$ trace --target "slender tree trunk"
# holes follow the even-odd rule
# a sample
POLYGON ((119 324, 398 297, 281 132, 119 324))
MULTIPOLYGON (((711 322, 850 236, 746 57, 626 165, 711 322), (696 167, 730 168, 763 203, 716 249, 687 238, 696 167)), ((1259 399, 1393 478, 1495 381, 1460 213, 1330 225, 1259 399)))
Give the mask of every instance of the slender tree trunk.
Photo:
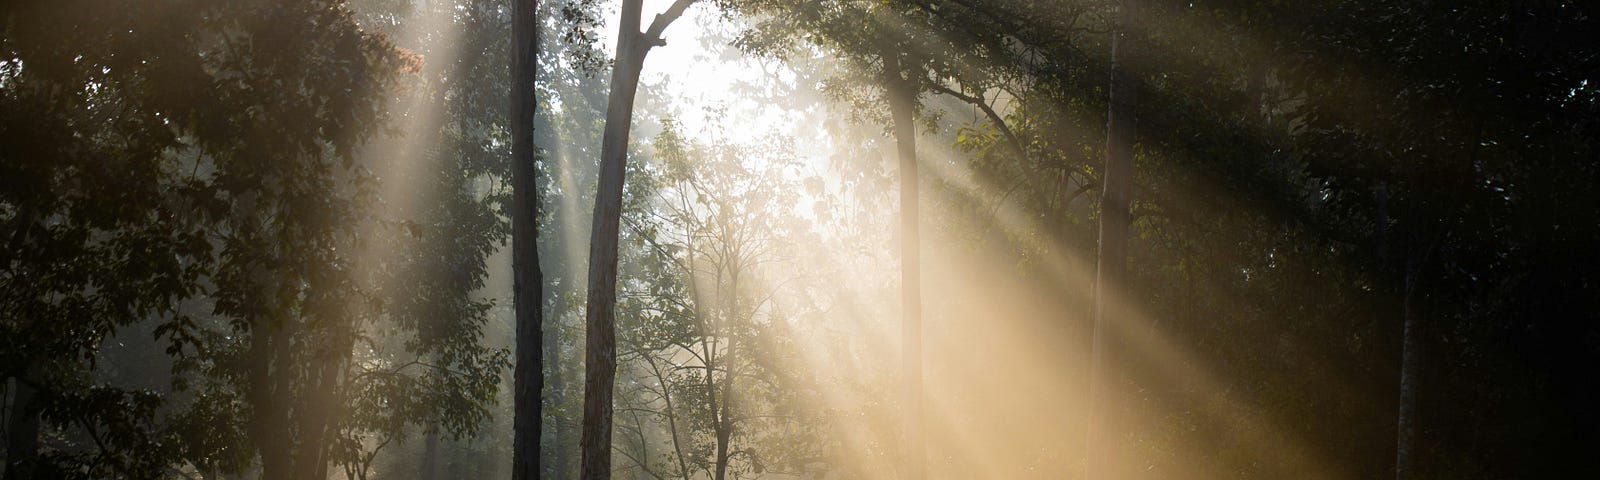
POLYGON ((1386 298, 1382 311, 1388 314, 1392 312, 1401 324, 1401 359, 1396 423, 1395 480, 1409 480, 1414 477, 1414 450, 1417 439, 1416 414, 1423 340, 1424 334, 1415 303, 1417 272, 1421 262, 1415 235, 1408 235, 1410 242, 1398 246, 1404 257, 1404 263, 1397 272, 1392 252, 1396 251, 1389 210, 1390 190, 1387 181, 1381 181, 1374 187, 1375 219, 1377 226, 1375 255, 1378 262, 1377 272, 1381 282, 1380 290, 1386 298), (1399 294, 1399 305, 1388 303, 1393 294, 1399 294))
POLYGON ((512 89, 512 170, 513 200, 512 215, 513 295, 516 329, 516 359, 514 377, 514 400, 515 408, 512 475, 515 480, 533 480, 541 477, 539 468, 543 386, 542 283, 537 247, 537 225, 539 212, 533 127, 537 106, 535 96, 538 39, 537 0, 513 0, 512 5, 513 28, 512 89))
POLYGON ((421 470, 419 477, 424 480, 436 480, 439 476, 439 468, 438 464, 439 450, 439 434, 437 425, 430 426, 435 430, 427 432, 424 441, 424 449, 421 470))
POLYGON ((38 440, 40 428, 40 404, 37 390, 32 384, 32 379, 17 378, 12 381, 12 394, 9 418, 5 419, 7 437, 5 441, 6 450, 4 476, 5 480, 32 479, 38 455, 38 440))
POLYGON ((732 430, 732 422, 730 414, 731 397, 731 384, 732 376, 730 371, 722 386, 723 393, 722 412, 715 428, 716 443, 714 480, 725 480, 729 459, 729 446, 732 430))
MULTIPOLYGON (((678 412, 670 389, 663 388, 661 397, 664 402, 664 416, 668 424, 668 433, 671 439, 671 444, 677 465, 679 477, 685 480, 689 480, 691 474, 682 445, 683 438, 678 427, 678 412)), ((666 373, 662 371, 660 363, 651 355, 641 355, 650 367, 654 377, 660 385, 668 385, 669 381, 666 373)))
POLYGON ((1417 276, 1419 265, 1418 252, 1412 251, 1407 253, 1404 273, 1401 312, 1403 324, 1402 352, 1397 425, 1396 464, 1396 480, 1408 480, 1414 477, 1414 451, 1418 435, 1416 423, 1418 392, 1424 333, 1415 303, 1417 276))
MULTIPOLYGON (((714 370, 718 357, 715 348, 706 340, 707 336, 702 334, 700 338, 702 358, 706 359, 705 364, 705 387, 707 403, 712 419, 712 423, 719 445, 721 440, 722 412, 718 405, 716 389, 717 385, 714 380, 714 370)), ((715 465, 712 474, 716 476, 715 465)))
POLYGON ((1136 0, 1120 0, 1113 36, 1105 169, 1103 173, 1098 263, 1094 302, 1094 327, 1092 351, 1086 466, 1088 480, 1098 480, 1121 477, 1117 466, 1117 428, 1115 407, 1118 403, 1120 377, 1117 373, 1115 352, 1110 351, 1114 333, 1125 319, 1123 302, 1117 298, 1126 293, 1127 232, 1131 221, 1130 206, 1130 188, 1134 148, 1136 89, 1136 76, 1129 72, 1129 59, 1135 54, 1129 32, 1133 24, 1137 6, 1136 0))
POLYGON ((918 210, 919 187, 915 143, 914 107, 916 92, 900 63, 898 47, 885 46, 882 56, 884 68, 886 94, 890 108, 899 161, 901 250, 903 389, 904 452, 905 460, 904 478, 920 479, 925 477, 925 461, 926 451, 922 428, 922 366, 919 215, 918 210))
MULTIPOLYGON (((549 386, 549 402, 558 409, 567 402, 566 380, 562 367, 563 350, 560 342, 559 323, 568 307, 565 297, 558 292, 553 297, 551 314, 552 328, 544 330, 544 363, 549 369, 546 379, 549 386)), ((568 422, 558 416, 552 416, 551 421, 551 434, 548 447, 540 456, 548 461, 550 475, 556 478, 571 478, 573 474, 571 464, 575 451, 567 448, 570 443, 568 422)))
POLYGON ((621 9, 621 23, 612 75, 605 129, 603 136, 599 182, 592 226, 588 284, 588 307, 586 313, 585 396, 581 445, 582 449, 581 478, 588 480, 608 480, 611 476, 611 439, 614 383, 616 363, 614 325, 619 225, 633 104, 644 52, 638 43, 642 0, 624 0, 621 9))
POLYGON ((642 0, 623 0, 602 145, 599 180, 591 235, 586 322, 585 385, 581 478, 587 480, 605 480, 610 478, 612 403, 616 363, 615 340, 615 314, 618 244, 621 207, 633 108, 642 62, 651 47, 665 44, 660 36, 666 27, 680 16, 694 0, 678 0, 663 13, 657 15, 647 31, 641 33, 642 0))
MULTIPOLYGON (((706 306, 700 294, 696 265, 697 252, 693 244, 692 234, 687 244, 688 260, 690 275, 689 288, 700 330, 700 358, 704 359, 704 384, 707 404, 719 442, 721 438, 722 413, 716 394, 717 385, 714 379, 714 371, 719 362, 716 350, 707 339, 712 330, 711 325, 712 319, 707 316, 706 306)), ((721 266, 716 266, 717 272, 713 286, 720 286, 721 278, 721 266)), ((712 474, 716 475, 714 469, 712 474)))
MULTIPOLYGON (((739 277, 742 268, 737 247, 727 250, 733 252, 725 261, 729 266, 729 284, 726 296, 728 303, 723 330, 723 337, 727 339, 727 349, 720 355, 725 374, 721 387, 722 391, 721 413, 717 421, 715 430, 716 440, 715 480, 725 480, 730 457, 731 438, 735 427, 734 411, 734 384, 737 378, 736 347, 736 339, 739 335, 739 330, 744 318, 741 312, 740 301, 739 277)), ((723 238, 732 238, 726 234, 723 238)))

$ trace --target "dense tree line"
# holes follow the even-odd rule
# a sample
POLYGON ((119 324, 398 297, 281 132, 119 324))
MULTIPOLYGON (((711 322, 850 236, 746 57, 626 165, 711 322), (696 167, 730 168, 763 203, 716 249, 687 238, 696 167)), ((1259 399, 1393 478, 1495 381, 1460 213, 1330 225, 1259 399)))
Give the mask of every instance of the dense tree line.
POLYGON ((1583 455, 1600 439, 1599 367, 1600 123, 1600 10, 1583 2, 1451 2, 1066 0, 680 0, 648 13, 643 1, 622 0, 619 21, 607 23, 608 4, 590 0, 149 1, 16 1, 0 6, 0 338, 4 478, 469 478, 747 478, 812 475, 862 478, 1580 478, 1600 473, 1583 455), (641 73, 652 49, 697 47, 666 27, 695 10, 722 20, 738 56, 786 64, 791 98, 756 98, 772 108, 815 94, 829 104, 830 174, 815 173, 783 132, 742 141, 685 126, 686 100, 661 96, 641 73), (1020 439, 989 450, 958 439, 1008 427, 1020 439), (1004 326, 1049 355, 1014 356, 1004 326), (616 29, 609 59, 599 31, 616 29))
MULTIPOLYGON (((339 2, 250 3, 171 2, 131 12, 111 2, 25 2, 5 7, 5 130, 6 284, 7 478, 127 477, 254 472, 265 478, 310 478, 336 472, 367 478, 375 451, 415 426, 468 433, 482 426, 507 356, 480 341, 490 305, 468 295, 482 285, 487 257, 505 234, 492 209, 498 199, 472 192, 473 182, 505 164, 477 142, 419 154, 370 148, 398 107, 391 97, 403 85, 428 91, 428 78, 456 74, 361 28, 363 20, 339 2), (112 337, 167 353, 166 361, 138 367, 170 377, 170 385, 140 383, 137 389, 102 381, 97 366, 131 367, 101 354, 102 343, 112 337), (415 162, 405 178, 378 178, 373 171, 396 172, 391 163, 415 162)), ((465 122, 443 132, 453 139, 483 134, 465 122)))

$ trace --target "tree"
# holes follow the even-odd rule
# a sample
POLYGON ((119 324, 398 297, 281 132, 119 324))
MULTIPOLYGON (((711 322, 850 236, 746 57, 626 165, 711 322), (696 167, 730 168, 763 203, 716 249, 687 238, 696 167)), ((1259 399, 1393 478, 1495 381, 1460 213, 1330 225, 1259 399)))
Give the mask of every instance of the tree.
POLYGON ((1136 40, 1137 0, 1120 0, 1113 35, 1105 168, 1102 178, 1099 245, 1095 285, 1093 351, 1092 355, 1089 411, 1090 415, 1086 459, 1088 479, 1121 478, 1122 474, 1117 472, 1117 436, 1121 435, 1113 421, 1116 416, 1111 406, 1118 405, 1121 379, 1115 372, 1116 355, 1110 351, 1121 324, 1127 322, 1125 303, 1126 287, 1127 237, 1130 221, 1130 188, 1134 151, 1135 106, 1139 79, 1130 69, 1135 51, 1132 44, 1136 40))
POLYGON ((517 354, 515 378, 515 402, 516 406, 512 476, 519 480, 540 478, 540 444, 544 379, 542 317, 541 312, 544 299, 537 244, 539 209, 536 182, 536 165, 533 124, 537 106, 535 91, 538 42, 537 0, 514 0, 512 6, 513 37, 512 90, 513 117, 510 126, 512 133, 512 181, 514 193, 512 216, 513 229, 512 244, 517 354))
POLYGON ((630 380, 619 394, 622 422, 617 449, 637 468, 657 477, 739 478, 750 474, 803 472, 807 463, 818 456, 820 439, 811 428, 819 416, 807 404, 815 387, 807 382, 802 357, 792 348, 794 319, 776 298, 797 279, 769 274, 791 260, 785 254, 805 242, 806 233, 785 210, 799 199, 785 173, 799 164, 781 137, 771 136, 749 145, 703 144, 683 138, 677 122, 668 121, 653 139, 654 161, 635 169, 623 220, 627 236, 645 248, 623 262, 630 273, 619 309, 619 354, 630 380), (651 455, 652 444, 663 444, 664 453, 651 455))
MULTIPOLYGON (((7 188, 0 211, 19 253, 42 247, 38 261, 79 263, 77 274, 8 260, 6 281, 31 286, 6 307, 6 338, 34 338, 33 345, 6 345, 3 352, 25 366, 42 365, 38 414, 13 416, 29 428, 7 429, 16 447, 49 446, 42 458, 22 450, 6 458, 33 465, 8 469, 6 475, 158 477, 171 468, 191 468, 209 475, 241 472, 255 463, 268 478, 323 476, 333 464, 360 478, 381 445, 418 423, 437 424, 453 432, 469 431, 481 421, 504 359, 478 343, 488 305, 470 298, 485 274, 482 261, 498 238, 495 219, 478 197, 460 194, 465 181, 489 170, 469 161, 412 177, 437 205, 384 209, 374 171, 388 160, 370 157, 367 142, 384 131, 388 95, 420 71, 419 59, 369 31, 343 2, 248 3, 174 2, 132 13, 98 1, 69 4, 21 3, 5 7, 6 96, 34 119, 72 119, 47 136, 6 141, 5 168, 40 190, 7 188), (154 367, 173 373, 170 389, 131 391, 103 382, 93 368, 105 339, 129 334, 166 340, 166 357, 154 367), (58 208, 29 197, 42 191, 59 200, 65 216, 44 225, 15 212, 58 208), (101 172, 108 184, 42 181, 74 170, 101 172), (42 437, 26 423, 66 433, 42 437), (85 251, 103 259, 71 259, 85 251)), ((6 134, 24 134, 14 117, 6 134)))
POLYGON ((918 90, 916 82, 906 78, 907 70, 901 66, 901 53, 892 43, 884 46, 880 57, 883 63, 884 89, 891 112, 893 130, 899 162, 901 235, 902 342, 903 407, 905 471, 904 478, 923 478, 926 474, 926 449, 922 431, 922 369, 920 259, 920 241, 918 207, 919 197, 914 112, 918 90))
POLYGON ((586 364, 581 477, 588 480, 609 479, 611 466, 611 430, 613 406, 612 402, 616 368, 615 325, 617 266, 617 245, 633 105, 643 61, 650 48, 666 44, 661 34, 694 0, 678 0, 663 13, 656 16, 646 31, 640 31, 643 0, 623 0, 621 15, 601 152, 601 166, 591 238, 588 295, 588 307, 586 311, 586 364))
MULTIPOLYGON (((109 329, 147 315, 167 316, 172 333, 194 324, 193 316, 173 312, 172 302, 201 295, 242 293, 243 275, 262 280, 261 260, 279 254, 249 240, 256 225, 238 219, 257 205, 293 209, 297 228, 336 221, 350 197, 331 192, 327 184, 286 175, 350 164, 355 145, 375 132, 378 95, 405 66, 405 57, 379 38, 359 33, 341 4, 321 9, 299 4, 278 8, 181 2, 136 15, 104 15, 112 7, 85 1, 77 5, 9 4, 4 16, 19 27, 6 32, 12 76, 45 90, 7 89, 27 104, 52 105, 68 115, 107 115, 138 131, 126 144, 106 134, 103 154, 72 144, 69 127, 57 131, 68 136, 37 143, 33 153, 7 159, 18 166, 77 151, 92 163, 121 157, 135 167, 108 179, 143 179, 149 188, 174 194, 167 198, 134 195, 118 198, 95 186, 74 195, 74 185, 41 183, 53 197, 84 198, 77 209, 95 223, 62 223, 65 232, 79 231, 79 244, 103 250, 101 256, 134 260, 124 264, 158 282, 159 290, 95 287, 93 282, 115 280, 115 276, 92 275, 62 283, 40 283, 28 269, 15 271, 10 280, 63 290, 68 299, 96 299, 130 306, 134 310, 110 311, 88 336, 71 335, 76 346, 40 342, 34 358, 83 358, 68 352, 94 349, 109 329), (160 228, 167 240, 148 237, 133 243, 105 242, 115 219, 160 228), (271 88, 260 78, 299 69, 305 92, 271 88), (248 39, 274 43, 278 47, 239 54, 230 42, 248 39), (82 104, 50 91, 84 91, 84 85, 105 85, 97 97, 85 92, 82 104), (252 130, 262 119, 300 127, 286 131, 252 130), (278 187, 309 194, 290 200, 260 193, 278 187), (331 209, 308 212, 297 202, 329 202, 331 209), (206 85, 207 95, 197 96, 177 85, 193 83, 206 85), (210 80, 217 75, 233 75, 237 82, 220 86, 210 80), (301 106, 319 115, 289 119, 301 106), (245 274, 231 268, 256 263, 258 271, 245 274), (334 96, 303 95, 333 89, 347 93, 334 96), (323 70, 321 63, 356 67, 323 70), (187 209, 184 215, 161 213, 165 209, 187 209), (238 94, 252 87, 262 96, 238 94), (21 68, 23 62, 45 69, 21 68), (188 238, 170 236, 188 230, 188 238), (161 258, 140 260, 145 253, 161 258), (237 202, 231 213, 225 203, 237 202)), ((54 302, 52 293, 24 291, 43 311, 16 310, 14 327, 54 322, 67 334, 84 326, 84 320, 54 321, 47 311, 64 307, 91 315, 94 303, 54 302)), ((306 428, 305 443, 321 449, 326 416, 307 408, 293 421, 278 417, 278 428, 306 428)), ((225 297, 216 309, 241 316, 259 340, 272 328, 255 307, 225 297)), ((16 217, 12 240, 46 240, 45 231, 32 228, 48 211, 40 210, 16 217)), ((338 263, 330 263, 315 282, 339 282, 338 263)), ((123 457, 156 466, 171 461, 170 456, 123 457)), ((271 417, 265 396, 259 396, 255 416, 271 417)), ((33 377, 53 385, 67 386, 66 377, 33 377)), ((272 461, 273 474, 287 474, 286 462, 272 461)), ((267 224, 285 217, 262 215, 250 220, 267 224)), ((300 464, 312 465, 323 456, 317 451, 300 464)), ((78 410, 89 417, 56 419, 81 422, 98 412, 78 410)), ((73 243, 70 238, 48 243, 52 248, 73 243)), ((48 373, 61 375, 80 370, 66 367, 48 373)), ((294 447, 283 441, 262 451, 294 447)), ((11 469, 7 475, 25 475, 26 469, 11 469)), ((23 461, 32 455, 24 453, 8 457, 23 461)), ((11 431, 18 438, 34 436, 20 431, 11 431)), ((24 334, 9 338, 51 338, 24 334)), ((32 201, 15 204, 33 210, 32 201)), ((89 269, 106 265, 90 261, 89 269)), ((269 362, 265 355, 251 361, 269 362)))
POLYGON ((0 56, 0 179, 0 293, 0 373, 6 396, 4 477, 8 479, 56 476, 81 468, 102 475, 150 475, 172 456, 149 448, 147 456, 114 454, 89 458, 52 454, 53 442, 40 434, 61 425, 92 425, 97 439, 111 433, 125 439, 110 448, 145 448, 160 440, 149 424, 158 397, 95 385, 86 378, 101 340, 119 328, 156 315, 178 315, 178 303, 197 294, 196 280, 211 252, 197 223, 181 213, 194 196, 185 190, 184 160, 161 154, 182 141, 163 127, 164 120, 148 108, 153 105, 171 106, 168 91, 139 88, 145 74, 171 72, 170 63, 102 71, 116 53, 132 52, 170 38, 142 35, 134 45, 114 43, 105 29, 143 24, 145 17, 95 18, 55 10, 71 6, 16 2, 0 7, 0 56), (92 82, 102 86, 94 93, 82 87, 92 82))

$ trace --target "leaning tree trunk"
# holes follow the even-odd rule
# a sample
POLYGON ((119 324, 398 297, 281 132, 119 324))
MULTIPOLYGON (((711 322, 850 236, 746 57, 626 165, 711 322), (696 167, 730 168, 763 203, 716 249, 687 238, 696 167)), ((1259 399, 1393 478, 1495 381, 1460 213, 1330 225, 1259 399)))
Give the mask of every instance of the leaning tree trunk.
POLYGON ((1118 297, 1126 292, 1127 233, 1130 222, 1130 189, 1135 130, 1136 76, 1129 72, 1129 61, 1134 52, 1129 32, 1136 13, 1136 0, 1121 0, 1113 33, 1105 168, 1103 172, 1098 262, 1094 302, 1094 328, 1092 350, 1086 465, 1088 480, 1099 480, 1118 477, 1117 462, 1115 407, 1118 403, 1119 376, 1115 373, 1115 352, 1110 351, 1113 333, 1125 319, 1123 303, 1118 297))
POLYGON ((917 161, 915 147, 914 105, 916 92, 900 63, 898 48, 886 45, 882 53, 885 92, 890 108, 899 164, 901 223, 901 254, 903 381, 905 478, 920 479, 925 477, 925 443, 922 426, 922 357, 920 283, 919 196, 917 161))
POLYGON ((512 139, 512 175, 513 197, 512 216, 513 296, 516 330, 516 359, 514 377, 514 430, 512 475, 514 480, 534 480, 540 478, 539 463, 543 384, 542 283, 537 247, 538 193, 536 189, 535 145, 533 128, 536 111, 535 87, 538 35, 537 0, 514 0, 512 4, 513 44, 511 101, 513 106, 511 123, 512 139))
POLYGON ((641 33, 642 0, 623 0, 602 145, 599 180, 591 235, 586 322, 586 355, 584 414, 581 440, 582 450, 581 478, 587 480, 610 479, 611 457, 612 402, 616 364, 615 337, 615 312, 619 226, 633 105, 643 60, 651 47, 665 44, 660 35, 670 23, 680 16, 693 0, 678 0, 664 13, 657 15, 647 31, 641 33))

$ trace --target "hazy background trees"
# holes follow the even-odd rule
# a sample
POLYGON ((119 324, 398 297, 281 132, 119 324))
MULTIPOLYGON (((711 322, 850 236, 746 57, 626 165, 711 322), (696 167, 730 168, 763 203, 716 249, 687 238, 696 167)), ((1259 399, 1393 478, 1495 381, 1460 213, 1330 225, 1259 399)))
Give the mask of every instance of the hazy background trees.
MULTIPOLYGON (((508 0, 228 2, 8 2, 0 10, 0 358, 7 478, 510 477, 512 444, 510 219, 512 35, 508 0)), ((1112 293, 1128 307, 1112 341, 1119 401, 1092 414, 1111 421, 1108 459, 1125 478, 1582 478, 1597 473, 1584 454, 1600 433, 1594 414, 1600 347, 1595 287, 1597 70, 1595 7, 1570 1, 1508 6, 1483 2, 1141 2, 1130 82, 1139 90, 1130 161, 1126 278, 1112 293)), ((727 1, 696 3, 639 69, 631 138, 611 152, 628 158, 617 218, 617 363, 610 462, 613 478, 889 478, 906 474, 900 269, 910 262, 900 240, 921 237, 922 426, 929 478, 1084 478, 1096 268, 1107 172, 1114 1, 727 1), (901 71, 914 117, 921 227, 901 230, 896 141, 885 71, 901 71), (884 38, 901 52, 887 68, 884 38)), ((538 463, 552 479, 578 476, 592 222, 618 12, 606 1, 540 1, 536 128, 545 382, 538 463)))

